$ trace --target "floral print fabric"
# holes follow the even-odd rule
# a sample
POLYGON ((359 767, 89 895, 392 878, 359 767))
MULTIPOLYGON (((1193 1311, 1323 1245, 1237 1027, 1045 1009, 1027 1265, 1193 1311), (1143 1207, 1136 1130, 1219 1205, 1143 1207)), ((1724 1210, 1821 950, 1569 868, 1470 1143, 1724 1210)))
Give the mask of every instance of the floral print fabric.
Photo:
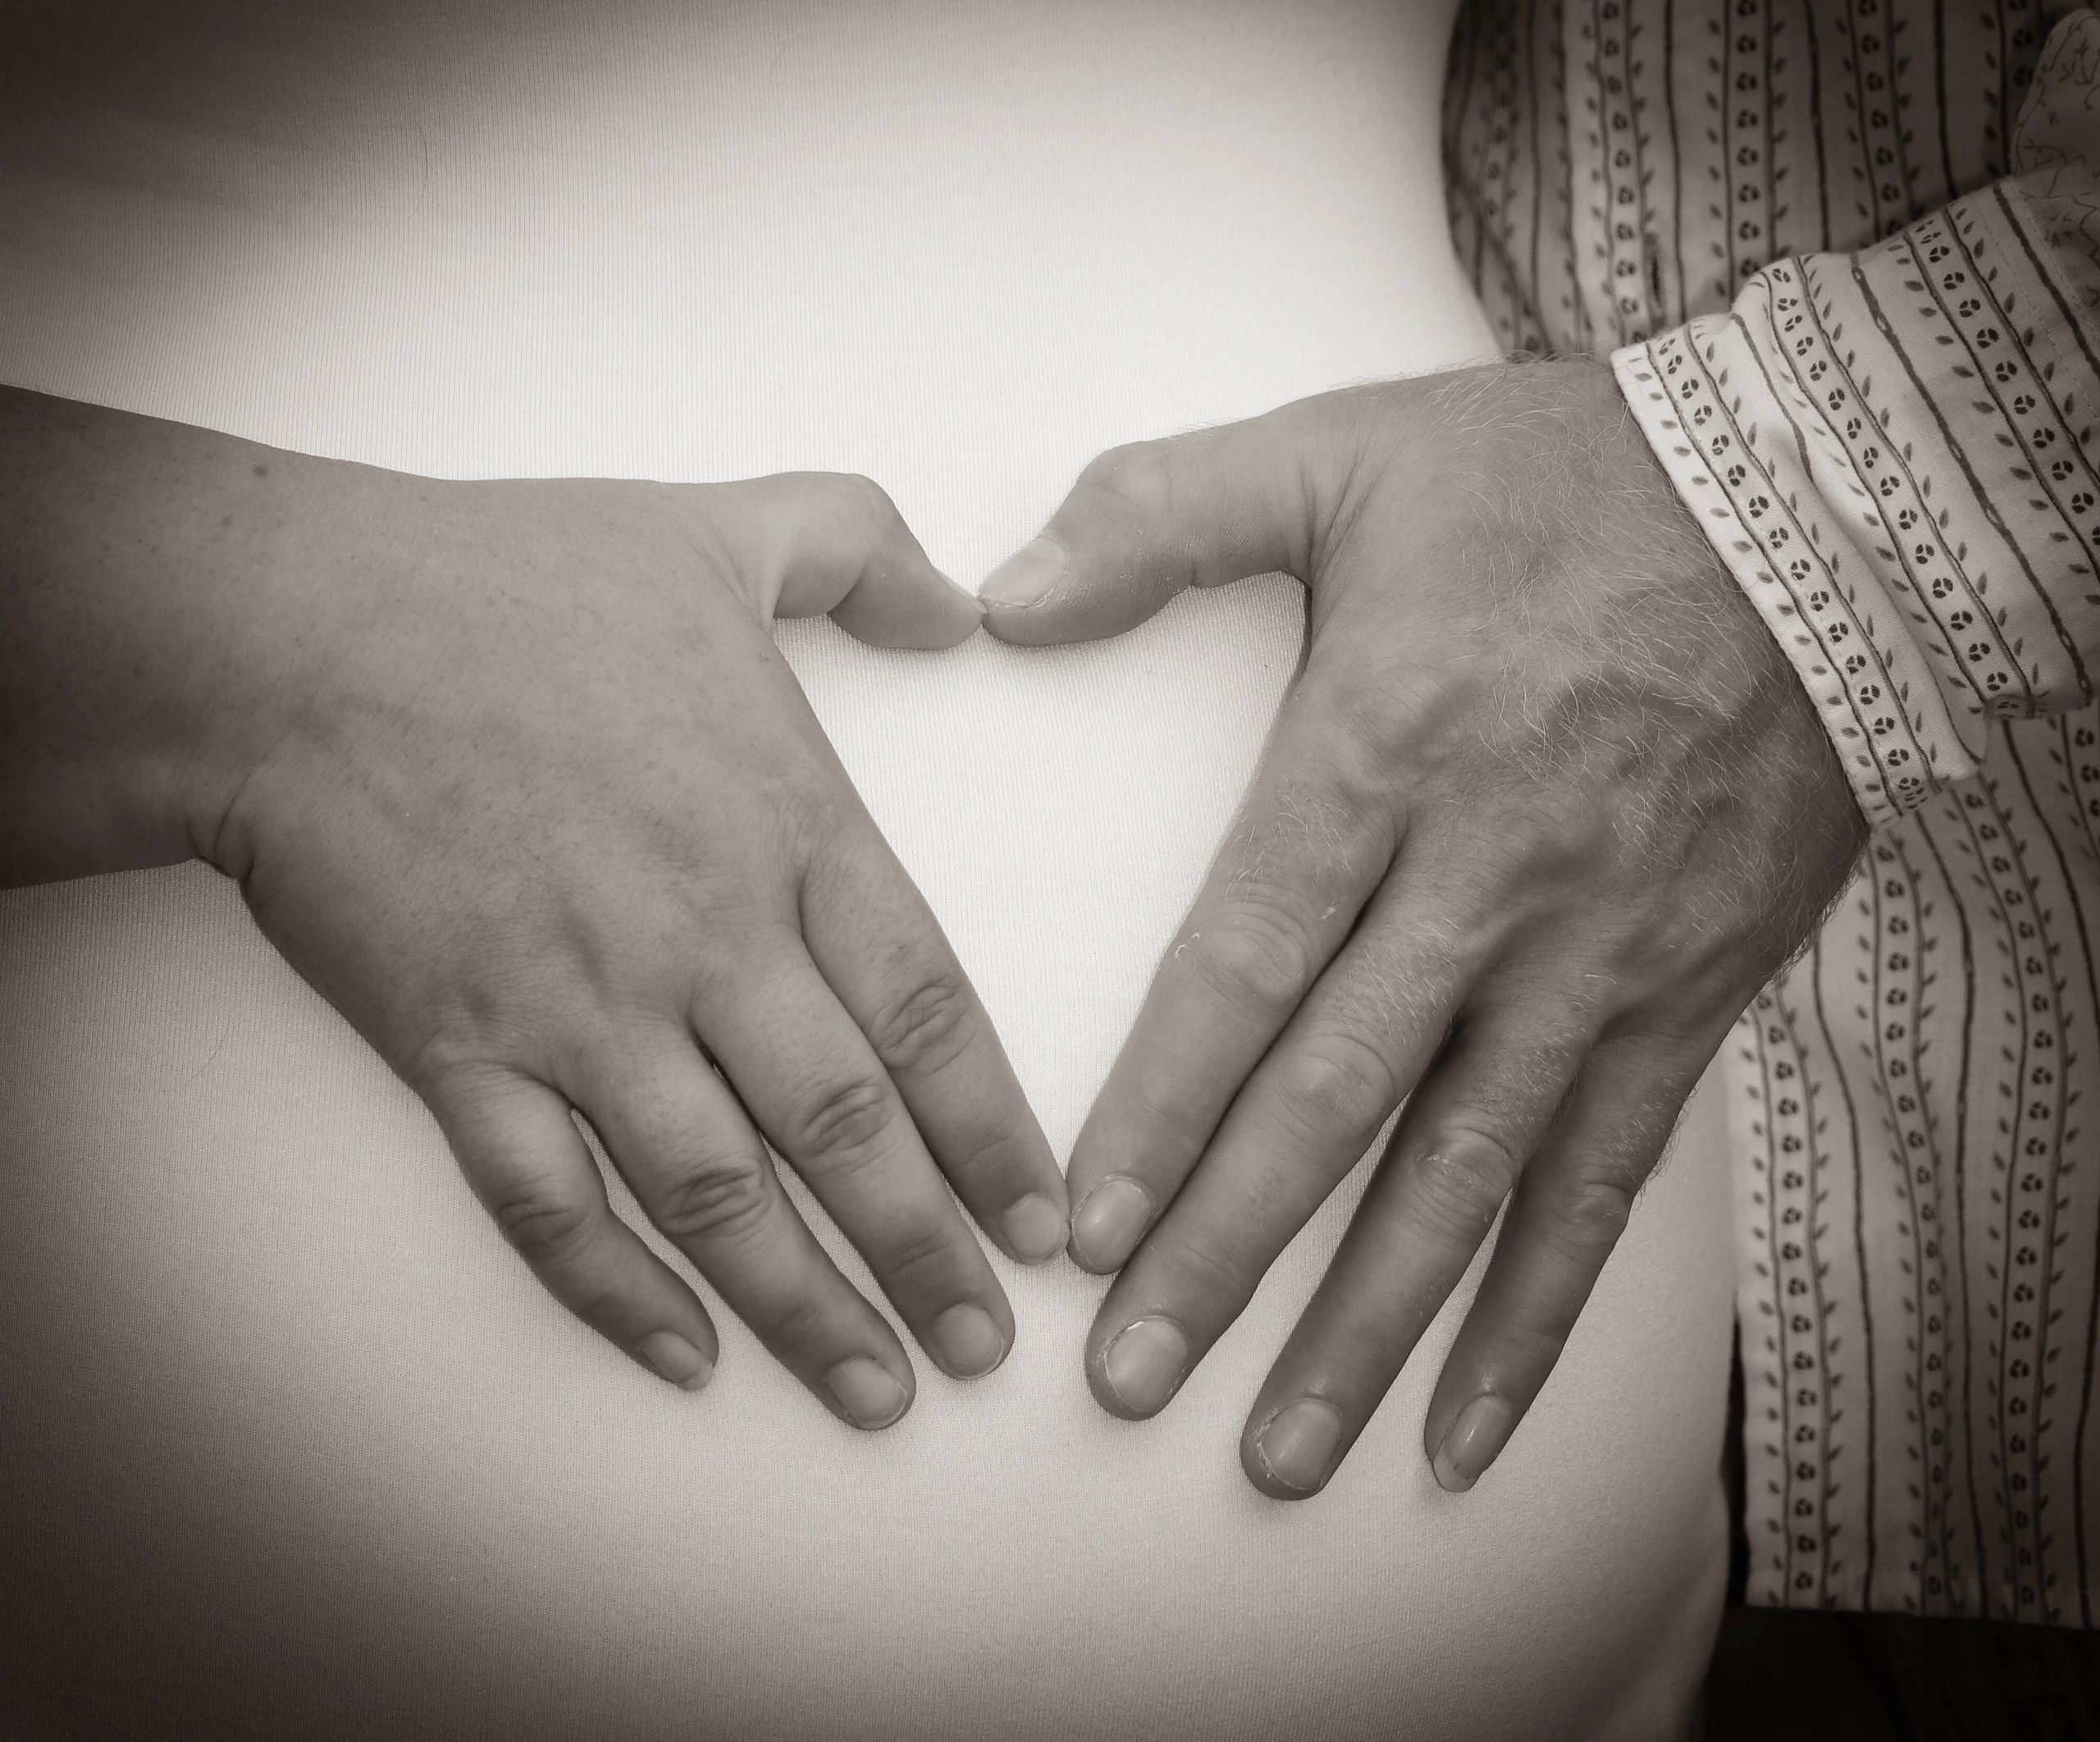
POLYGON ((1725 1050, 1737 1172, 1738 1294, 1752 1602, 2093 1625, 2100 1561, 2100 1433, 2093 1429, 2100 1296, 2100 718, 2091 676, 2100 665, 2100 17, 2003 0, 1891 7, 1887 0, 1484 0, 1462 11, 1446 88, 1446 170, 1459 249, 1509 346, 1607 350, 1653 449, 1802 677, 1874 832, 1860 871, 1810 948, 1746 1011, 1725 1050))

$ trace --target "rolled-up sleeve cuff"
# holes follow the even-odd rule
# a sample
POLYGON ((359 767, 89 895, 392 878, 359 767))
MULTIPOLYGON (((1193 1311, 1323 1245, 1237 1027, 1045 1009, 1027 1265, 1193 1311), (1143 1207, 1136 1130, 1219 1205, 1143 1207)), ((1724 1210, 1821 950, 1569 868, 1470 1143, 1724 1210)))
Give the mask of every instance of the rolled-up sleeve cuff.
MULTIPOLYGON (((1719 554, 1792 661, 1838 753, 1865 818, 1873 827, 1920 803, 1942 783, 1973 771, 1934 679, 1906 632, 1889 633, 1894 610, 1856 540, 1856 533, 1887 542, 1880 505, 1838 456, 1818 451, 1830 437, 1789 370, 1776 374, 1757 354, 1742 319, 1736 314, 1710 317, 1615 353, 1612 359, 1624 396, 1652 450, 1719 554), (1824 491, 1833 486, 1849 516, 1833 513, 1824 491)), ((1791 298, 1787 272, 1777 267, 1765 274, 1775 304, 1791 298)))

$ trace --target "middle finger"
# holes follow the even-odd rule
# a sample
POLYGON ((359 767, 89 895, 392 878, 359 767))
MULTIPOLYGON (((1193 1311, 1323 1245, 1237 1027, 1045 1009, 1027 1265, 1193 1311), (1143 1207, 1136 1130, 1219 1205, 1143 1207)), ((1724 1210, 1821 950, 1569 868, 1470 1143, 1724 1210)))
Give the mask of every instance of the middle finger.
POLYGON ((922 1346, 951 1376, 976 1377, 1002 1361, 1015 1334, 1009 1303, 879 1058, 810 958, 799 937, 783 930, 766 939, 761 958, 715 980, 692 1013, 697 1033, 774 1148, 794 1168, 869 1266, 922 1346))
POLYGON ((1436 1054, 1491 943, 1487 930, 1409 888, 1404 866, 1376 898, 1358 935, 1335 959, 1249 1080, 1189 1181, 1112 1287, 1089 1336, 1087 1366, 1097 1398, 1113 1413, 1138 1418, 1156 1413, 1244 1307, 1271 1265, 1323 1200, 1363 1157, 1386 1121, 1436 1054))

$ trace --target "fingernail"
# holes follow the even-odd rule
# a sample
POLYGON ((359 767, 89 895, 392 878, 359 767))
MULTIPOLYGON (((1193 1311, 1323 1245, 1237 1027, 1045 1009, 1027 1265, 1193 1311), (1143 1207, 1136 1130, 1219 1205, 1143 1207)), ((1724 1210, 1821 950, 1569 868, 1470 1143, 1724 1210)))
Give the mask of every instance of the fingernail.
POLYGON ((979 597, 988 605, 1016 608, 1036 604, 1049 593, 1064 574, 1066 558, 1062 546, 1047 537, 1036 537, 993 571, 979 588, 979 597))
POLYGON ((1063 1247, 1071 1232, 1066 1217, 1052 1200, 1041 1194, 1032 1193, 1018 1200, 1005 1212, 1000 1221, 1010 1249, 1024 1261, 1034 1263, 1048 1260, 1063 1247))
POLYGON ((1489 1393, 1471 1399, 1452 1424, 1432 1461, 1432 1470, 1440 1485, 1453 1493, 1468 1491, 1500 1452, 1513 1425, 1515 1410, 1507 1400, 1489 1393))
POLYGON ((1117 1269, 1125 1262, 1153 1219, 1156 1207, 1151 1193, 1134 1180, 1116 1176, 1099 1182, 1084 1196, 1073 1220, 1071 1239, 1080 1261, 1092 1271, 1104 1272, 1117 1269))
POLYGON ((850 1416, 862 1429, 876 1429, 888 1426, 901 1416, 910 1398, 906 1387, 883 1365, 869 1357, 852 1357, 833 1366, 826 1375, 826 1384, 850 1416))
POLYGON ((1129 1325, 1109 1345, 1104 1355, 1104 1370, 1110 1389, 1125 1407, 1143 1416, 1154 1414, 1171 1398, 1183 1379, 1188 1360, 1188 1345, 1180 1327, 1163 1318, 1147 1318, 1129 1325))
POLYGON ((1342 1424, 1339 1412, 1324 1401, 1303 1397, 1284 1407, 1263 1428, 1254 1443, 1257 1454, 1271 1476, 1281 1484, 1308 1493, 1318 1490, 1327 1479, 1331 1461, 1341 1434, 1342 1424))
POLYGON ((637 1351, 648 1365, 665 1380, 688 1392, 698 1391, 707 1384, 714 1365, 693 1343, 678 1333, 664 1329, 649 1333, 637 1344, 637 1351))
POLYGON ((946 1365, 954 1373, 962 1377, 976 1377, 989 1372, 1002 1361, 1007 1351, 1007 1341, 993 1320, 982 1308, 966 1303, 952 1306, 939 1315, 934 1324, 934 1338, 946 1365))

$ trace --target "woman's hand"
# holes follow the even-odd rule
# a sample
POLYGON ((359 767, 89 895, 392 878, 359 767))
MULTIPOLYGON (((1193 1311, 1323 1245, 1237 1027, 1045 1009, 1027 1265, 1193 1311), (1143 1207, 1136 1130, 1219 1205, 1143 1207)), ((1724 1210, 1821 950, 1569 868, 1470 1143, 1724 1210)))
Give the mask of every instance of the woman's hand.
POLYGON ((1110 451, 1089 467, 1043 534, 987 582, 988 628, 1003 640, 1039 645, 1112 636, 1149 617, 1180 589, 1281 569, 1309 588, 1306 660, 1239 817, 1078 1140, 1071 1168, 1075 1258, 1093 1271, 1118 1270, 1085 1351, 1095 1395, 1119 1415, 1155 1414, 1246 1304, 1269 1265, 1404 1101, 1406 1110, 1340 1250, 1253 1406, 1241 1450, 1249 1479, 1279 1498, 1316 1493, 1332 1475, 1508 1201, 1500 1241, 1431 1402, 1425 1441, 1440 1482, 1466 1488, 1498 1453, 1544 1383, 1687 1097, 1734 1017, 1807 935, 1846 877, 1865 832, 1837 759, 1788 662, 1677 501, 1600 363, 1577 360, 1486 368, 1318 396, 1245 423, 1110 451))
POLYGON ((15 395, 0 429, 21 466, 0 526, 12 586, 1 796, 17 800, 6 862, 50 874, 180 857, 179 836, 238 880, 262 930, 429 1103, 488 1210, 555 1296, 623 1351, 680 1386, 705 1383, 719 1351, 710 1317, 687 1285, 615 1217, 571 1110, 584 1114, 647 1213, 783 1362, 843 1420, 878 1429, 909 1406, 914 1369, 885 1319, 838 1270, 788 1200, 760 1136, 801 1172, 937 1363, 957 1377, 989 1371, 1012 1341, 1011 1310, 947 1186, 1011 1256, 1034 1262, 1063 1245, 1062 1180, 985 1014, 937 924, 857 799, 765 627, 769 615, 825 613, 877 645, 945 647, 975 630, 979 609, 937 573, 882 492, 861 478, 801 473, 711 487, 586 481, 441 482, 285 454, 204 432, 15 395))

